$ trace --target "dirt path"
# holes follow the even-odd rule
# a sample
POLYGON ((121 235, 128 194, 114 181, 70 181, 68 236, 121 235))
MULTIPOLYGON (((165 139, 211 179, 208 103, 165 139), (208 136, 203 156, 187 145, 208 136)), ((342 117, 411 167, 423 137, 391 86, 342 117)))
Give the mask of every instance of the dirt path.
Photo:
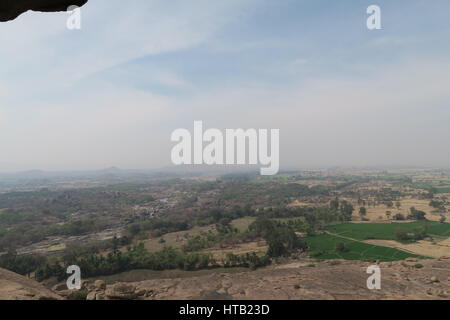
POLYGON ((440 258, 444 256, 450 256, 450 247, 444 245, 434 244, 430 242, 422 240, 414 243, 407 244, 403 244, 393 240, 366 240, 365 243, 389 247, 419 255, 431 257, 436 258, 440 258))

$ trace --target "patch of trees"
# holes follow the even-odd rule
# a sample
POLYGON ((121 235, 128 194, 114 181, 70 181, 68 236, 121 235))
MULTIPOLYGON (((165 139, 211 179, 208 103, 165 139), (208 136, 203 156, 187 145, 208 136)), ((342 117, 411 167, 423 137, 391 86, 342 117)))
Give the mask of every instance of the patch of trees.
POLYGON ((445 207, 445 201, 442 201, 433 199, 429 202, 429 206, 433 207, 434 208, 439 212, 445 212, 447 211, 445 207))
POLYGON ((191 253, 187 254, 176 250, 171 247, 165 247, 157 252, 148 252, 141 243, 130 247, 124 252, 116 250, 111 252, 105 256, 93 253, 80 256, 72 256, 68 260, 66 256, 63 263, 49 264, 39 267, 36 271, 36 279, 39 281, 55 276, 60 280, 64 279, 68 276, 64 272, 69 265, 78 265, 83 271, 84 277, 91 277, 105 275, 109 275, 136 269, 164 270, 171 269, 196 270, 207 268, 214 262, 209 254, 195 253, 191 253))
POLYGON ((96 218, 84 218, 82 219, 76 220, 63 224, 53 224, 49 226, 43 224, 41 225, 36 225, 31 222, 24 223, 8 230, 0 229, 0 250, 7 250, 17 248, 17 247, 41 241, 50 236, 57 236, 61 235, 72 236, 77 236, 99 231, 103 230, 110 225, 104 220, 96 218))
POLYGON ((394 215, 393 218, 395 220, 399 221, 406 220, 405 216, 403 214, 399 213, 398 213, 394 215))
POLYGON ((330 205, 329 206, 331 210, 335 212, 339 212, 341 215, 341 220, 344 221, 350 221, 353 213, 354 209, 353 205, 349 202, 345 200, 339 201, 339 200, 336 196, 336 198, 330 201, 330 205))
POLYGON ((127 226, 125 234, 132 239, 135 238, 144 238, 149 235, 154 237, 163 235, 167 233, 188 230, 195 226, 204 226, 214 224, 219 224, 223 222, 248 216, 256 216, 257 212, 250 207, 250 204, 243 207, 235 206, 227 208, 223 207, 215 207, 204 210, 201 210, 189 213, 189 217, 185 214, 164 218, 151 218, 153 219, 133 223, 127 226))
POLYGON ((34 227, 30 224, 25 224, 16 228, 7 230, 4 229, 0 231, 0 250, 4 251, 13 249, 18 247, 18 246, 30 244, 34 242, 38 242, 46 238, 46 234, 43 228, 34 227))
POLYGON ((219 182, 217 181, 207 181, 205 182, 201 182, 193 185, 192 188, 194 191, 199 192, 205 192, 217 189, 219 186, 219 182))
POLYGON ((220 223, 221 221, 225 219, 229 221, 240 218, 248 216, 256 216, 257 212, 248 204, 243 207, 239 206, 225 207, 218 207, 212 208, 205 210, 200 211, 196 213, 191 217, 191 221, 197 225, 207 225, 220 223))
POLYGON ((160 236, 172 232, 187 230, 191 227, 188 218, 182 219, 158 218, 154 218, 149 220, 138 222, 133 223, 127 226, 125 233, 128 237, 132 239, 140 236, 145 238, 149 232, 152 236, 160 236))
POLYGON ((396 237, 399 241, 406 242, 412 242, 424 239, 428 234, 428 228, 426 224, 421 227, 413 230, 412 231, 402 227, 397 228, 395 232, 396 237))
POLYGON ((191 252, 198 251, 203 249, 210 248, 217 244, 230 244, 248 241, 249 240, 246 233, 240 233, 239 230, 233 227, 228 219, 224 219, 218 224, 216 224, 216 233, 211 230, 205 235, 197 236, 189 239, 187 243, 183 247, 183 251, 187 252, 191 252))
POLYGON ((366 208, 364 207, 360 207, 359 211, 359 215, 362 217, 366 216, 367 212, 366 208))
POLYGON ((337 253, 345 253, 350 251, 350 249, 346 246, 344 242, 340 242, 336 243, 336 247, 335 250, 337 253))
POLYGON ((110 222, 98 218, 95 213, 112 215, 121 213, 132 205, 143 204, 154 201, 153 196, 146 190, 136 186, 128 187, 115 186, 117 187, 106 187, 53 191, 46 189, 28 192, 13 192, 0 194, 0 208, 8 208, 0 212, 0 251, 18 247, 41 241, 50 236, 76 236, 101 231, 111 226, 110 222), (77 217, 83 217, 80 219, 71 219, 73 213, 77 213, 77 217))
POLYGON ((130 191, 125 192, 115 187, 99 187, 97 188, 84 188, 60 191, 50 191, 46 189, 42 190, 27 192, 13 192, 0 194, 0 208, 9 208, 8 211, 14 213, 21 213, 14 216, 0 213, 0 225, 7 223, 13 224, 20 223, 24 221, 32 221, 28 218, 43 217, 55 217, 64 221, 72 213, 101 213, 105 212, 114 213, 121 213, 123 209, 133 205, 145 204, 156 200, 148 193, 135 188, 130 191))
POLYGON ((411 207, 410 210, 410 212, 407 218, 413 220, 426 220, 425 215, 426 217, 426 213, 423 211, 415 209, 415 207, 411 207))
POLYGON ((342 220, 342 215, 339 211, 335 211, 327 207, 284 207, 280 206, 278 207, 268 208, 264 210, 257 211, 257 216, 271 219, 276 218, 295 218, 302 217, 310 224, 316 226, 316 225, 333 223, 342 220))
POLYGON ((295 234, 294 230, 283 225, 279 225, 274 221, 263 218, 259 218, 249 226, 249 231, 265 239, 268 245, 267 255, 270 257, 290 256, 294 251, 307 251, 307 244, 299 237, 295 234))
POLYGON ((229 181, 225 181, 220 187, 221 191, 219 197, 220 199, 237 202, 254 203, 260 203, 268 205, 279 204, 289 202, 289 199, 307 196, 315 196, 322 195, 326 196, 330 194, 331 188, 326 186, 316 186, 310 187, 306 185, 295 183, 284 183, 276 182, 260 183, 244 180, 233 180, 229 181))
POLYGON ((41 218, 41 214, 35 212, 16 210, 8 210, 0 213, 0 225, 13 225, 25 222, 28 222, 37 221, 40 216, 41 218))
MULTIPOLYGON (((388 207, 392 207, 394 201, 397 201, 401 195, 400 191, 394 190, 390 189, 392 188, 383 188, 381 189, 372 189, 360 190, 359 192, 359 196, 362 202, 362 198, 371 198, 375 200, 370 202, 372 203, 370 204, 379 203, 385 203, 388 207)), ((358 201, 358 202, 359 205, 366 205, 358 201)))
POLYGON ((268 246, 267 256, 271 258, 284 256, 285 257, 289 256, 294 252, 307 250, 307 245, 301 238, 296 235, 292 224, 279 222, 265 218, 260 217, 251 224, 246 232, 240 232, 227 224, 221 224, 217 226, 218 233, 211 232, 203 236, 198 236, 191 238, 183 248, 184 252, 191 252, 211 247, 216 244, 227 244, 252 241, 259 238, 263 238, 266 242, 268 246))
POLYGON ((78 265, 83 271, 84 277, 91 277, 116 274, 122 272, 137 269, 146 269, 159 271, 163 270, 178 269, 189 271, 198 270, 207 268, 228 267, 244 267, 255 268, 267 265, 271 263, 270 258, 266 256, 261 257, 253 253, 238 255, 229 254, 226 258, 222 260, 222 264, 217 263, 210 254, 198 253, 186 253, 175 249, 171 247, 165 247, 157 252, 148 252, 142 243, 128 247, 125 252, 118 251, 113 251, 105 256, 95 253, 85 253, 81 255, 70 256, 65 256, 61 262, 51 263, 44 264, 38 267, 35 274, 36 280, 42 281, 51 277, 56 277, 61 281, 67 277, 65 271, 69 265, 78 265))
POLYGON ((18 255, 15 251, 11 250, 4 254, 0 255, 0 268, 4 268, 19 274, 29 276, 33 272, 41 265, 47 261, 45 257, 34 255, 18 255))
POLYGON ((263 267, 271 264, 271 258, 267 255, 259 256, 254 252, 252 253, 248 253, 240 255, 236 255, 232 253, 228 253, 225 260, 223 262, 223 266, 227 268, 232 267, 243 267, 250 268, 254 270, 260 267, 263 267))
POLYGON ((273 197, 294 197, 296 198, 304 196, 323 195, 328 195, 330 188, 323 186, 319 186, 309 187, 306 185, 295 183, 283 183, 285 184, 280 184, 273 187, 266 192, 273 197))

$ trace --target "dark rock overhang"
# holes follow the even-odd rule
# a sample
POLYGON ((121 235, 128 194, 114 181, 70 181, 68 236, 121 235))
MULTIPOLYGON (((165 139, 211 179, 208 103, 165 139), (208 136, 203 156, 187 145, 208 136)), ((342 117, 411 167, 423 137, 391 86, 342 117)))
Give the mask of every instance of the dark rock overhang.
POLYGON ((73 5, 79 6, 80 7, 85 4, 88 0, 0 0, 0 22, 4 22, 6 21, 13 20, 23 13, 30 10, 36 11, 47 12, 67 11, 67 8, 73 5))

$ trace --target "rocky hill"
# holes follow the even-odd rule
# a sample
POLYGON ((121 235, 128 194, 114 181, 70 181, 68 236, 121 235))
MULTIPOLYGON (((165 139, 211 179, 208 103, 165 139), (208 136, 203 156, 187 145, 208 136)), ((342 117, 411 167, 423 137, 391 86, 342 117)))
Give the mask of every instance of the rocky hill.
MULTIPOLYGON (((381 290, 368 290, 366 284, 368 276, 366 270, 370 263, 351 261, 327 261, 319 262, 305 261, 273 266, 253 271, 237 273, 216 273, 204 276, 170 279, 158 279, 127 283, 122 282, 107 284, 101 280, 89 280, 82 283, 88 300, 106 300, 129 299, 155 300, 178 299, 298 299, 306 300, 327 299, 337 300, 342 299, 403 299, 450 300, 450 258, 445 258, 430 260, 418 260, 410 258, 404 261, 378 263, 381 270, 381 290)), ((0 299, 35 300, 69 298, 75 292, 66 290, 65 285, 56 285, 53 292, 35 281, 0 268, 0 299)))
POLYGON ((0 269, 0 300, 57 300, 62 299, 60 296, 49 290, 37 282, 12 272, 4 269, 0 269))
POLYGON ((129 283, 115 283, 108 285, 99 280, 85 284, 89 292, 88 300, 101 299, 242 299, 421 299, 450 299, 450 258, 418 261, 412 257, 404 261, 380 263, 381 273, 381 290, 368 290, 366 283, 370 275, 365 272, 370 263, 350 261, 301 262, 269 267, 255 271, 236 273, 218 273, 205 276, 174 279, 160 279, 129 283))

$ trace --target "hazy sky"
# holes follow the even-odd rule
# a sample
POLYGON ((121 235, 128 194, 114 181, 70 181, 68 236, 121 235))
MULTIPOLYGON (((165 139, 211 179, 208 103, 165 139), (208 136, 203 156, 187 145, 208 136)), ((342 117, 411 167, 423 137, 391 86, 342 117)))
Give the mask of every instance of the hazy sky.
POLYGON ((170 133, 177 128, 192 128, 194 120, 203 120, 205 127, 226 128, 279 128, 281 137, 281 165, 285 167, 344 165, 450 165, 450 2, 446 0, 342 0, 338 1, 322 0, 134 0, 126 2, 117 0, 91 0, 82 10, 82 30, 66 29, 67 13, 26 13, 13 22, 0 23, 0 171, 31 169, 91 169, 115 166, 126 168, 154 168, 170 165, 170 133), (369 31, 366 27, 366 8, 377 3, 382 9, 382 30, 369 31))

